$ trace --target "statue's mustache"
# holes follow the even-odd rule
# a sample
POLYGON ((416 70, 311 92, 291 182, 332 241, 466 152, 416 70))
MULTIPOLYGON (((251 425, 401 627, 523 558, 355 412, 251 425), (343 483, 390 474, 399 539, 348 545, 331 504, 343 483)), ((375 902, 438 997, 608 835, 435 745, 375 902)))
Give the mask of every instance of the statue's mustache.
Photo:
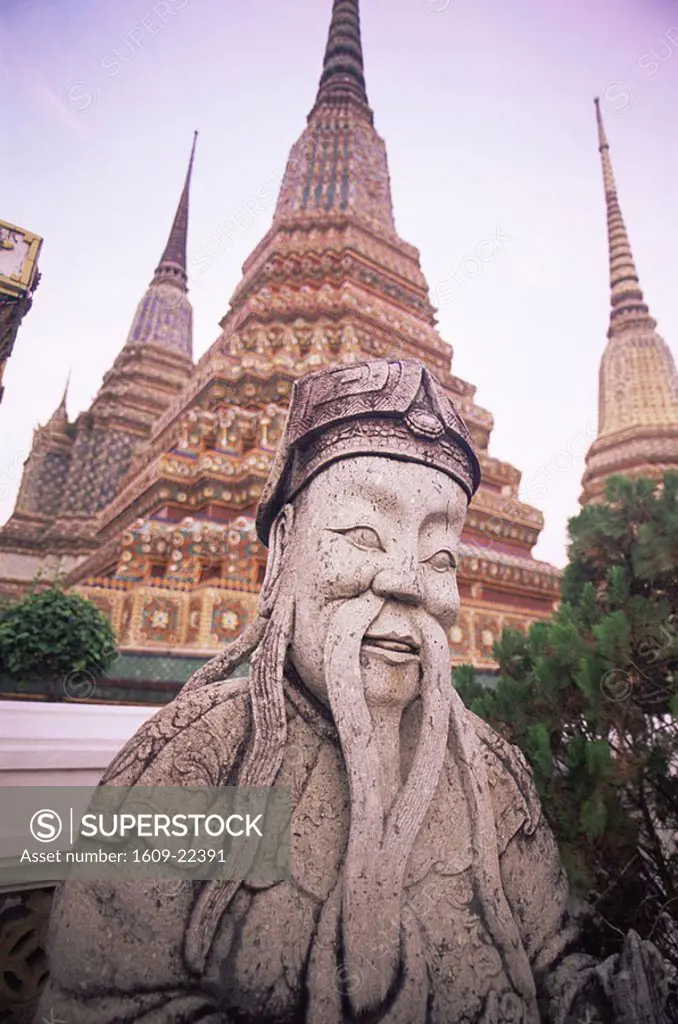
POLYGON ((337 602, 335 615, 349 602, 355 617, 354 622, 358 625, 360 634, 357 638, 362 645, 369 638, 399 640, 420 649, 423 645, 424 637, 437 634, 441 627, 433 616, 425 609, 386 598, 378 598, 369 590, 355 597, 345 598, 337 602), (376 607, 379 609, 370 618, 369 611, 376 607))

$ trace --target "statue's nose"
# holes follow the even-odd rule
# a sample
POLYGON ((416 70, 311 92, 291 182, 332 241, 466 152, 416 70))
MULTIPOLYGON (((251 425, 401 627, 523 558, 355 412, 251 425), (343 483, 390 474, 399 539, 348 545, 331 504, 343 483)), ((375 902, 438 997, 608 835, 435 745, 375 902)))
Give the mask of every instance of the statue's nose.
POLYGON ((376 595, 385 599, 397 600, 409 604, 420 604, 423 597, 419 568, 413 565, 409 568, 403 567, 384 569, 375 576, 372 586, 372 590, 376 595))

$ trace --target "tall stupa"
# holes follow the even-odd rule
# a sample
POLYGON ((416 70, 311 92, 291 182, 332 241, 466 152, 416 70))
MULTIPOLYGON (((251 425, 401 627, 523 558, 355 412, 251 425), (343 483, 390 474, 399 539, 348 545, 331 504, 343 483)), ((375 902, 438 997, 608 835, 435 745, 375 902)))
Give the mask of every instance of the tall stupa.
MULTIPOLYGON (((208 657, 239 633, 253 615, 267 557, 254 532, 254 511, 279 441, 293 380, 321 368, 389 356, 415 358, 427 363, 462 411, 480 454, 484 480, 468 514, 459 573, 463 612, 449 637, 454 662, 493 668, 492 647, 505 625, 521 629, 552 614, 559 595, 559 572, 531 556, 543 525, 542 513, 518 499, 520 471, 488 453, 493 417, 475 402, 475 388, 452 372, 452 348, 440 337, 417 249, 400 238, 395 227, 385 144, 376 131, 365 83, 358 0, 335 0, 317 95, 301 136, 292 147, 270 229, 248 259, 216 340, 194 367, 190 360, 190 308, 185 297, 187 183, 173 230, 177 243, 165 256, 142 303, 123 354, 127 360, 152 352, 159 373, 139 380, 133 406, 146 412, 122 465, 97 508, 88 506, 91 526, 70 567, 70 582, 110 616, 124 651, 208 657), (177 298, 173 304, 155 297, 157 290, 177 298), (162 307, 162 330, 156 309, 162 307)), ((38 521, 41 538, 63 537, 63 500, 20 499, 14 521, 38 521)), ((108 387, 106 416, 113 417, 124 394, 114 396, 108 387)), ((57 444, 72 447, 69 480, 79 464, 77 451, 59 433, 57 444)), ((12 534, 11 520, 0 540, 6 546, 12 534)), ((90 432, 92 457, 100 443, 90 432)), ((97 402, 84 417, 97 417, 97 402)))
POLYGON ((610 272, 611 305, 607 344, 600 364, 598 406, 598 434, 587 453, 580 500, 583 506, 602 500, 606 480, 612 475, 643 476, 658 479, 666 469, 678 469, 678 383, 673 357, 666 343, 656 331, 656 322, 651 316, 642 292, 619 202, 599 101, 595 99, 595 105, 607 214, 610 272))
POLYGON ((195 136, 187 173, 169 237, 150 284, 139 303, 126 342, 104 379, 89 409, 69 423, 65 394, 47 423, 35 429, 30 452, 25 462, 15 510, 0 532, 0 594, 18 598, 39 572, 44 579, 70 570, 99 547, 97 515, 111 502, 130 466, 136 447, 151 437, 160 415, 179 397, 194 371, 192 352, 192 309, 187 296, 186 254, 189 190, 195 147, 195 136))

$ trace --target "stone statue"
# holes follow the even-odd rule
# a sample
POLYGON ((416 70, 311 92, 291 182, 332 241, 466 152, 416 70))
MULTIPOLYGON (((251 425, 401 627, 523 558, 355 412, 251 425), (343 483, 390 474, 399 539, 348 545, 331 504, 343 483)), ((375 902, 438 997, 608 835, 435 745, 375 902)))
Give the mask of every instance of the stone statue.
POLYGON ((594 1024, 660 1024, 665 997, 662 963, 655 948, 631 933, 622 954, 599 965, 576 950, 577 928, 568 914, 568 890, 552 833, 543 817, 528 766, 519 752, 465 708, 452 685, 447 634, 458 616, 457 553, 468 503, 479 485, 480 469, 467 428, 437 381, 417 362, 382 360, 323 371, 297 381, 281 446, 258 509, 256 529, 269 554, 258 617, 232 645, 193 675, 178 697, 141 728, 113 762, 103 780, 108 784, 289 786, 293 795, 291 879, 269 886, 230 882, 63 884, 55 900, 50 933, 51 973, 36 1020, 59 1018, 71 1024, 192 1024, 370 1022, 374 1024, 594 1024), (227 681, 228 674, 250 656, 250 678, 227 681))

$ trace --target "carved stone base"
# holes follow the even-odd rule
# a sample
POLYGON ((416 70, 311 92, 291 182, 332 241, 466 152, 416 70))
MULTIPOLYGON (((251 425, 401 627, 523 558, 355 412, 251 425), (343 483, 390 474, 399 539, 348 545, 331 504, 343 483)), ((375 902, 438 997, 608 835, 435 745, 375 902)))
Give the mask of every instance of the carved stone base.
POLYGON ((0 894, 0 1024, 32 1024, 40 994, 48 974, 46 951, 47 931, 54 889, 39 889, 35 890, 0 894))

